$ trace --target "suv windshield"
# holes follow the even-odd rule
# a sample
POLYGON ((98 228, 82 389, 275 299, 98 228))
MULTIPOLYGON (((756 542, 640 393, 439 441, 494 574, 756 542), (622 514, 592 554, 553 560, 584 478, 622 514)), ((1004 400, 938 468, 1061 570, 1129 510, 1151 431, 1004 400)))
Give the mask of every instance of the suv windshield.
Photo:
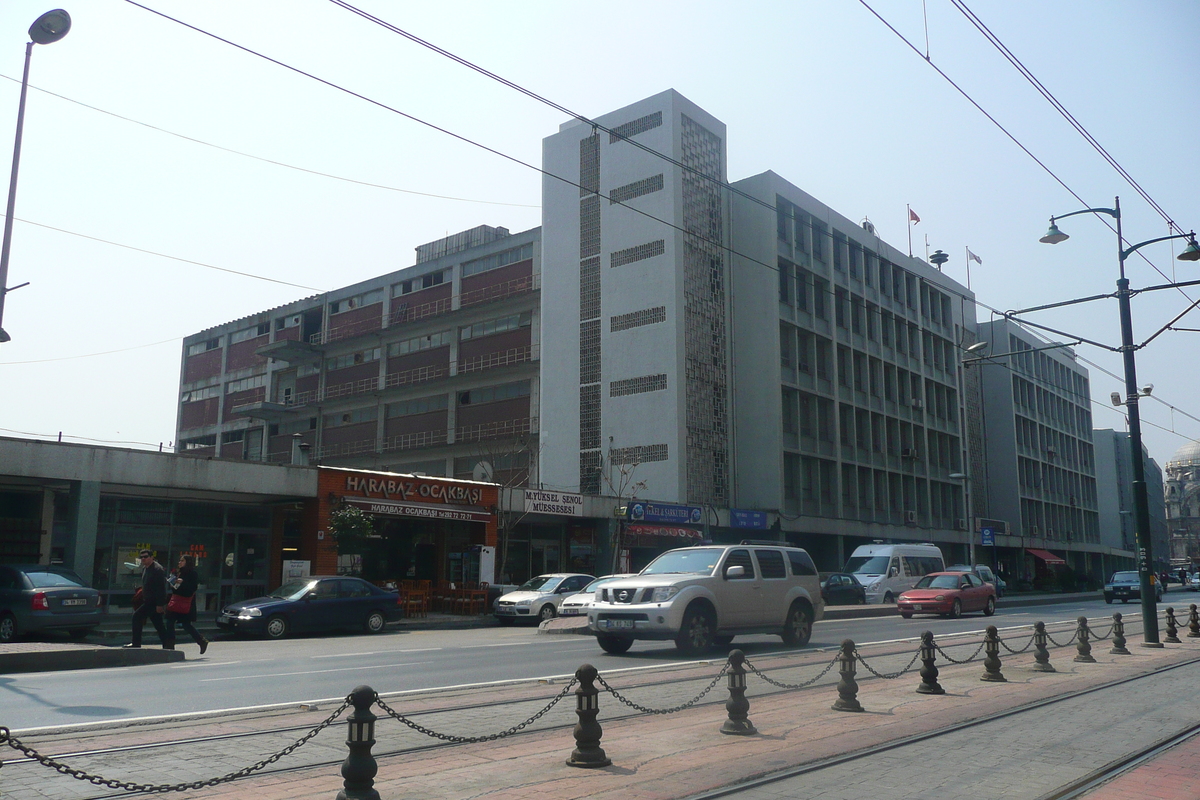
POLYGON ((1139 582, 1139 577, 1137 572, 1118 572, 1114 573, 1110 581, 1112 583, 1135 583, 1139 582))
POLYGON ((538 576, 527 581, 519 586, 516 591, 541 592, 552 592, 562 579, 558 577, 546 576, 538 576))
POLYGON ((843 571, 849 573, 867 575, 882 575, 887 572, 889 563, 889 556, 865 556, 853 557, 848 560, 843 571))
POLYGON ((665 574, 696 574, 711 575, 725 548, 714 548, 700 547, 680 550, 669 551, 661 555, 649 564, 640 574, 644 575, 665 574))
POLYGON ((922 577, 914 588, 921 589, 957 589, 960 585, 960 578, 956 575, 935 575, 922 577))

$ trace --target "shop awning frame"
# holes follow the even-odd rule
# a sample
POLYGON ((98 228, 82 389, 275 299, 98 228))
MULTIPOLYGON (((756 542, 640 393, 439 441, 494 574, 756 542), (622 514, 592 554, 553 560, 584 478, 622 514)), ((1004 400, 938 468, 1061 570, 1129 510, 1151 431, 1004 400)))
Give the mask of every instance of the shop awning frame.
POLYGON ((1048 551, 1034 548, 1026 548, 1027 553, 1043 561, 1048 565, 1065 565, 1067 562, 1062 558, 1048 551))

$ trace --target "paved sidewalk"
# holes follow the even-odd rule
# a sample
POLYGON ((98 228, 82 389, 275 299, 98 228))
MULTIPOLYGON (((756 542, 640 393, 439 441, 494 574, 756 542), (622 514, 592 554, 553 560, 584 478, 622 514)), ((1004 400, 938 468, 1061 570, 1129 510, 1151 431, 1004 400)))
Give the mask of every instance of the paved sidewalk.
MULTIPOLYGON (((1155 649, 1138 647, 1134 624, 1128 634, 1132 655, 1109 654, 1110 642, 1093 642, 1094 663, 1075 663, 1075 647, 1051 648, 1054 673, 1034 672, 1031 649, 1017 656, 1001 650, 1005 683, 982 682, 982 663, 955 665, 938 656, 944 696, 915 694, 920 678, 914 669, 893 680, 878 679, 858 667, 860 714, 833 711, 838 670, 830 670, 810 688, 778 692, 753 673, 748 679, 749 715, 759 735, 739 737, 721 735, 728 692, 723 678, 701 704, 669 715, 636 714, 605 692, 599 697, 604 747, 613 766, 587 771, 564 764, 575 744, 568 726, 574 723, 575 697, 569 696, 521 735, 475 744, 444 746, 381 714, 375 732, 379 768, 375 786, 383 798, 526 800, 530 797, 680 800, 880 745, 905 743, 914 737, 1176 664, 1176 669, 1133 686, 1110 688, 1028 714, 1009 716, 988 723, 1003 735, 997 741, 973 727, 931 742, 929 754, 892 763, 874 757, 857 763, 842 794, 824 793, 808 782, 747 787, 735 793, 746 798, 820 797, 957 798, 968 796, 1036 799, 1104 764, 1181 728, 1179 717, 1191 715, 1186 690, 1200 679, 1200 638, 1155 649), (957 778, 983 774, 1020 778, 1002 792, 964 792, 957 778), (971 758, 955 758, 957 747, 974 744, 971 758), (1160 699, 1150 715, 1147 694, 1160 699)), ((285 709, 266 714, 21 736, 33 747, 59 753, 192 738, 185 746, 67 758, 68 764, 113 778, 153 783, 208 779, 247 766, 286 746, 334 710, 285 709), (273 737, 194 741, 198 736, 279 730, 273 737)), ((539 710, 566 685, 566 681, 548 685, 529 684, 385 697, 389 705, 430 729, 453 735, 480 736, 503 731, 539 710)), ((258 800, 329 800, 343 786, 337 764, 346 753, 344 717, 278 765, 296 768, 187 793, 207 800, 251 796, 258 800)), ((638 704, 660 708, 684 704, 712 682, 723 660, 658 670, 607 674, 608 683, 638 704)), ((77 800, 109 793, 36 764, 7 764, 4 769, 5 796, 14 800, 77 800)), ((755 657, 755 666, 779 682, 799 684, 814 679, 835 657, 832 651, 803 650, 755 657)), ((892 674, 913 666, 914 642, 865 647, 863 655, 876 671, 892 674)), ((940 637, 941 648, 960 661, 979 651, 979 637, 940 637)), ((1013 632, 1008 646, 1022 650, 1030 638, 1013 632)), ((1060 642, 1072 637, 1069 626, 1051 631, 1060 642)), ((1137 790, 1121 798, 1153 796, 1137 790)))

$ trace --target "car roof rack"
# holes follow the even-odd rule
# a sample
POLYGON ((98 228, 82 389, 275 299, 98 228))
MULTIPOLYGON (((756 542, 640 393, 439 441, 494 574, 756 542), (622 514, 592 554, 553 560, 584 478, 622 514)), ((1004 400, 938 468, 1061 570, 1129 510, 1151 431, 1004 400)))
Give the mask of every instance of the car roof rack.
POLYGON ((764 545, 771 546, 794 547, 788 543, 775 540, 747 539, 742 539, 739 544, 746 545, 764 545))

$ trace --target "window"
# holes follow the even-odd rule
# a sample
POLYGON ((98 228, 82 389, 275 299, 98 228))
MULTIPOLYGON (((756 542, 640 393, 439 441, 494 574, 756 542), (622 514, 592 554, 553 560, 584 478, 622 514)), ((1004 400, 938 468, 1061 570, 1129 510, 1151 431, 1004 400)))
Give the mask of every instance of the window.
POLYGON ((530 381, 520 381, 512 383, 495 386, 478 388, 460 392, 458 398, 458 405, 469 405, 513 399, 530 395, 530 381))
POLYGON ((187 353, 188 356, 193 356, 221 347, 221 337, 215 337, 188 346, 187 353))
POLYGON ((533 255, 533 244, 529 243, 519 247, 495 254, 463 263, 461 267, 461 275, 464 277, 488 271, 522 261, 532 259, 533 255))
POLYGON ((252 376, 244 379, 232 381, 226 384, 226 393, 230 394, 266 386, 266 374, 252 376))
POLYGON ((232 344, 266 335, 270 332, 270 323, 264 322, 254 326, 234 332, 230 336, 230 343, 232 344))
POLYGON ((195 402, 221 396, 221 386, 215 385, 183 393, 181 397, 181 402, 195 402))
POLYGON ((448 409, 448 396, 443 394, 434 396, 413 399, 406 401, 388 404, 386 408, 386 418, 394 418, 429 413, 448 409))
POLYGON ((216 434, 202 436, 184 440, 181 443, 184 451, 216 446, 216 434))
POLYGON ((449 345, 451 341, 451 331, 448 330, 397 342, 393 342, 387 345, 387 357, 393 357, 449 345))
POLYGON ((805 552, 801 550, 788 550, 788 557, 793 575, 804 576, 816 576, 818 572, 814 563, 809 555, 805 552))
POLYGON ((778 579, 787 577, 787 572, 782 553, 777 550, 756 549, 754 553, 759 566, 760 573, 764 579, 778 579))
POLYGON ((531 327, 531 312, 522 313, 480 322, 459 329, 459 339, 464 341, 514 330, 525 327, 531 327))
POLYGON ((366 350, 326 359, 326 369, 330 371, 342 369, 354 366, 379 361, 381 353, 381 348, 377 347, 366 350))
POLYGON ((377 421, 378 415, 378 407, 367 407, 344 412, 340 412, 324 415, 323 421, 325 427, 329 428, 377 421))
POLYGON ((302 314, 295 314, 275 319, 275 325, 277 331, 300 326, 302 321, 302 314))
POLYGON ((754 579, 754 569, 749 550, 743 549, 738 549, 730 551, 725 561, 722 571, 723 576, 729 579, 754 579), (741 566, 745 568, 745 573, 739 578, 734 578, 728 575, 729 568, 734 566, 741 566))
POLYGON ((336 301, 330 303, 330 313, 335 314, 342 313, 346 311, 382 302, 384 295, 384 290, 380 288, 336 301))
MULTIPOLYGON (((450 273, 449 269, 443 269, 420 276, 405 280, 393 285, 391 293, 393 297, 404 295, 441 284, 448 280, 450 273)), ((380 298, 370 302, 378 302, 383 298, 381 293, 380 298)), ((377 291, 382 293, 382 289, 377 291)), ((331 309, 336 314, 336 310, 331 309)))

